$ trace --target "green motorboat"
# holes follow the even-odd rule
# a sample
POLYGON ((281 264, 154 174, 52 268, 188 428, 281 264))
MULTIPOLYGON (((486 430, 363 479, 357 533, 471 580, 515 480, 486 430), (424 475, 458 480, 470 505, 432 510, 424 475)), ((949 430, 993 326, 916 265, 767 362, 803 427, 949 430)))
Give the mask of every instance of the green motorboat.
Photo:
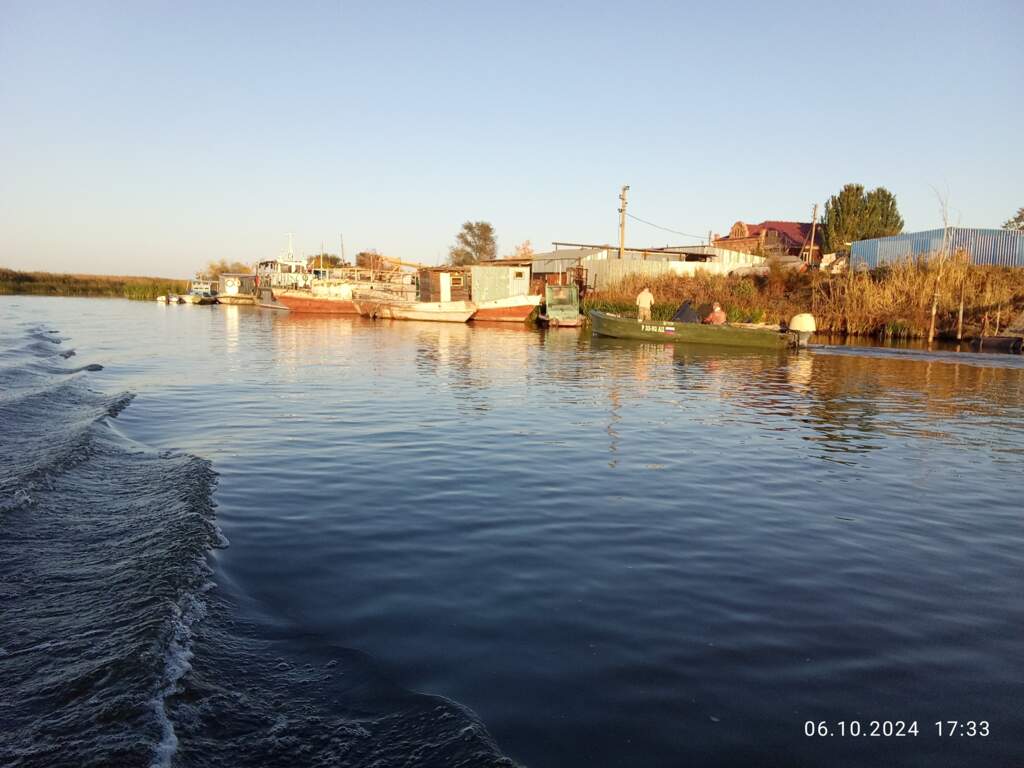
POLYGON ((658 342, 706 344, 774 349, 785 348, 794 344, 796 340, 792 335, 776 326, 759 326, 732 324, 715 325, 649 320, 641 321, 635 318, 624 317, 591 309, 589 315, 594 333, 610 337, 658 342))

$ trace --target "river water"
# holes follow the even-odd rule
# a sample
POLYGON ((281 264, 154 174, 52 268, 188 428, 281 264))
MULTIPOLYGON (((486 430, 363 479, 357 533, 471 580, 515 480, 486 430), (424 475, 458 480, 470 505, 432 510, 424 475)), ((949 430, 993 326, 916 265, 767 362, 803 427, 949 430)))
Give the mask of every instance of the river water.
POLYGON ((1024 474, 1024 363, 1014 357, 830 347, 786 354, 618 342, 575 331, 294 316, 241 307, 165 306, 114 300, 4 297, 0 313, 0 765, 349 766, 955 766, 1010 765, 1024 753, 1024 474), (919 735, 842 737, 851 722, 916 721, 919 735), (939 721, 985 721, 988 735, 937 735, 939 721), (805 736, 806 723, 824 723, 831 736, 805 736))

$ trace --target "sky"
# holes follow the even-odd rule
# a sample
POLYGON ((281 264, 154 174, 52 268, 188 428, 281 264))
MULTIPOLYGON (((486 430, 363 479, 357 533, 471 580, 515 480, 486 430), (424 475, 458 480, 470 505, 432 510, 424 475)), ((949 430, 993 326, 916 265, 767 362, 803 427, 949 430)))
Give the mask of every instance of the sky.
MULTIPOLYGON (((629 213, 671 230, 697 236, 728 231, 734 221, 803 220, 848 181, 893 191, 909 231, 942 226, 939 197, 947 198, 952 224, 996 228, 1024 204, 1024 100, 1019 96, 1024 68, 1024 2, 699 3, 665 2, 275 2, 65 2, 0 0, 0 266, 22 269, 187 277, 213 258, 251 262, 280 255, 292 231, 297 253, 338 252, 342 234, 347 257, 367 248, 410 261, 440 263, 464 220, 491 221, 503 256, 528 239, 539 252, 555 241, 617 243, 619 187, 629 183, 629 213)), ((629 220, 627 245, 693 244, 698 240, 629 220)))

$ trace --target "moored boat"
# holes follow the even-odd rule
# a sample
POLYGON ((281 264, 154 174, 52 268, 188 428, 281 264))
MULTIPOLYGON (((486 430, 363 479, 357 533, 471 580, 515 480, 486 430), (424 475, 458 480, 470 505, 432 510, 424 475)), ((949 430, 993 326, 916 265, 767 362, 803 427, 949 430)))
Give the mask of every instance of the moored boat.
POLYGON ((475 321, 524 322, 541 302, 541 297, 537 295, 520 295, 476 303, 477 308, 472 318, 475 321))
POLYGON ((644 320, 620 316, 592 309, 589 314, 594 333, 610 337, 660 342, 704 344, 766 348, 784 348, 791 345, 795 340, 790 333, 784 331, 778 326, 761 326, 730 324, 715 325, 666 321, 644 320))
POLYGON ((275 290, 275 297, 277 301, 293 312, 328 314, 359 314, 352 300, 352 292, 350 286, 347 291, 330 294, 322 294, 318 295, 311 290, 298 288, 288 288, 275 290))
MULTIPOLYGON (((275 298, 293 312, 329 314, 359 314, 352 300, 355 292, 380 290, 395 294, 397 298, 415 299, 416 289, 412 274, 402 273, 397 266, 388 268, 383 262, 380 269, 371 269, 356 267, 331 268, 330 275, 311 279, 306 285, 275 287, 275 298)), ((382 257, 381 262, 388 261, 382 257)))
POLYGON ((217 303, 216 290, 212 288, 211 284, 208 280, 191 280, 189 292, 181 296, 180 299, 189 304, 200 304, 204 305, 217 303))
POLYGON ((469 298, 478 308, 472 319, 478 321, 524 322, 541 302, 542 298, 539 294, 530 294, 531 281, 529 265, 508 265, 491 263, 473 265, 462 270, 470 284, 470 295, 457 298, 469 298))
POLYGON ((573 283, 562 285, 545 285, 545 304, 543 313, 539 317, 541 322, 551 328, 564 327, 576 327, 582 324, 583 317, 580 313, 579 294, 578 286, 573 283))
POLYGON ((471 302, 461 300, 432 302, 410 300, 399 298, 386 292, 376 291, 359 291, 354 294, 353 302, 360 315, 374 319, 417 320, 466 323, 473 315, 477 307, 471 302))
POLYGON ((222 273, 218 279, 217 299, 220 304, 243 305, 251 305, 256 303, 256 273, 222 273))

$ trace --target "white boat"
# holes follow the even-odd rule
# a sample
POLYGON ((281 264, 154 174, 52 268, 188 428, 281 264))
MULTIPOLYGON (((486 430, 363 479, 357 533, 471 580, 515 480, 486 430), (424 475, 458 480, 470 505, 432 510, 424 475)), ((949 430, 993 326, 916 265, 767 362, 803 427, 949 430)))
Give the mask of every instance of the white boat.
POLYGON ((408 300, 387 292, 373 291, 357 291, 353 297, 353 304, 360 315, 374 319, 417 320, 466 323, 476 311, 476 305, 468 301, 453 301, 429 302, 408 300))
POLYGON ((213 304, 217 303, 217 297, 216 290, 212 288, 211 283, 208 281, 198 279, 191 281, 189 293, 180 297, 185 303, 192 304, 213 304))
POLYGON ((474 321, 524 322, 541 302, 541 295, 519 295, 476 302, 477 310, 473 317, 474 321))

